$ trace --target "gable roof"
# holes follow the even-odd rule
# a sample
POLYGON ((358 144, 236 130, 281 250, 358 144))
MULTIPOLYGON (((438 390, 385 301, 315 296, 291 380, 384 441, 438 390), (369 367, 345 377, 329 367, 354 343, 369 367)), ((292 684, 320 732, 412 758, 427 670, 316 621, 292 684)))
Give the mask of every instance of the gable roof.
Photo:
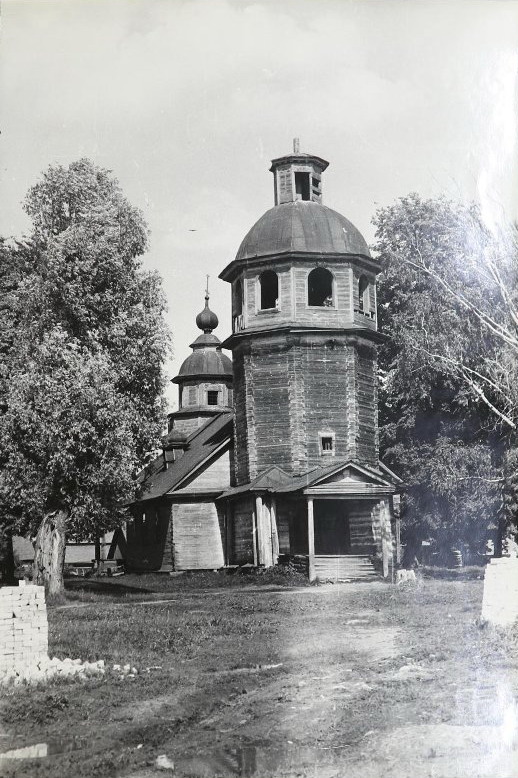
MULTIPOLYGON (((192 477, 208 462, 216 456, 218 452, 226 450, 230 444, 233 430, 233 414, 229 411, 223 411, 203 425, 188 437, 186 443, 186 450, 180 458, 173 462, 165 469, 162 455, 158 456, 149 467, 149 476, 146 472, 140 482, 140 493, 134 502, 143 502, 161 497, 180 488, 185 481, 192 477)), ((223 490, 227 485, 222 485, 223 490)))
POLYGON ((299 476, 293 477, 276 467, 269 468, 250 483, 225 491, 222 497, 229 497, 248 492, 256 492, 265 491, 277 494, 286 494, 305 491, 328 483, 328 491, 336 489, 345 494, 362 496, 392 493, 402 483, 401 479, 394 474, 384 465, 376 468, 359 464, 350 460, 340 460, 326 467, 316 467, 299 476), (333 485, 332 477, 338 475, 349 469, 357 478, 343 479, 339 488, 333 485))

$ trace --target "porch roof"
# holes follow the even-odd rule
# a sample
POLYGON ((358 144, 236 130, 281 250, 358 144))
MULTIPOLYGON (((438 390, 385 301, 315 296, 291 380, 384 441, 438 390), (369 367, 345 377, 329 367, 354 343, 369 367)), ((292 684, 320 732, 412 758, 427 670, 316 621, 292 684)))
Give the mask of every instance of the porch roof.
POLYGON ((340 460, 326 467, 316 467, 299 476, 294 477, 277 467, 272 467, 265 471, 249 483, 229 489, 222 494, 222 498, 232 497, 247 493, 293 494, 299 492, 306 494, 339 494, 352 497, 375 497, 394 493, 404 482, 381 462, 377 468, 359 464, 350 460, 340 460), (339 480, 328 480, 341 474, 347 469, 351 470, 349 476, 339 480))

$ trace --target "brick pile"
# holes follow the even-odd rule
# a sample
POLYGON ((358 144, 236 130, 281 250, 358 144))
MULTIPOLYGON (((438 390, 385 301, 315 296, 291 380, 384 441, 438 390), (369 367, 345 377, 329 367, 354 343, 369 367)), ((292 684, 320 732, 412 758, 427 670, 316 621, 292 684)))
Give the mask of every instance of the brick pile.
POLYGON ((105 661, 90 662, 67 658, 63 660, 48 657, 48 627, 44 587, 32 585, 21 585, 17 587, 0 587, 0 685, 45 682, 53 677, 77 677, 84 678, 105 673, 105 661))
POLYGON ((32 666, 48 655, 48 628, 44 587, 32 585, 17 586, 0 588, 0 672, 32 666))

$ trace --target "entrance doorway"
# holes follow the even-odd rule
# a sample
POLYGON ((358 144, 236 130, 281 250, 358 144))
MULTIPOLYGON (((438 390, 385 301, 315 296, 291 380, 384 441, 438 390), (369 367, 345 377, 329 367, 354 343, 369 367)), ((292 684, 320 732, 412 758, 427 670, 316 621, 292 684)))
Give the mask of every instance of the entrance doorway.
POLYGON ((345 502, 340 500, 315 500, 313 504, 314 508, 315 555, 343 555, 351 553, 350 531, 349 520, 345 502))

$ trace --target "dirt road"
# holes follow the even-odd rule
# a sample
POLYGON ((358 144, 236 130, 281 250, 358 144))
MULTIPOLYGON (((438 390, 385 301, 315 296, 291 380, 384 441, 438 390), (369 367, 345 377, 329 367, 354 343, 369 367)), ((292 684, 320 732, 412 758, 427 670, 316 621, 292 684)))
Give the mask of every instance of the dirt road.
POLYGON ((0 763, 6 775, 41 777, 72 775, 121 775, 136 778, 168 774, 176 776, 325 776, 423 778, 513 778, 518 775, 517 659, 476 625, 481 595, 480 583, 427 582, 416 588, 398 589, 382 584, 328 586, 301 590, 186 593, 179 599, 131 608, 127 604, 86 607, 51 613, 55 649, 78 654, 89 643, 88 656, 135 663, 139 671, 135 679, 123 678, 112 671, 103 682, 55 687, 51 693, 67 699, 49 718, 44 712, 49 690, 31 691, 22 704, 11 696, 4 714, 15 713, 0 749, 54 741, 77 749, 40 759, 0 763), (32 708, 32 719, 20 719, 21 704, 32 708))

